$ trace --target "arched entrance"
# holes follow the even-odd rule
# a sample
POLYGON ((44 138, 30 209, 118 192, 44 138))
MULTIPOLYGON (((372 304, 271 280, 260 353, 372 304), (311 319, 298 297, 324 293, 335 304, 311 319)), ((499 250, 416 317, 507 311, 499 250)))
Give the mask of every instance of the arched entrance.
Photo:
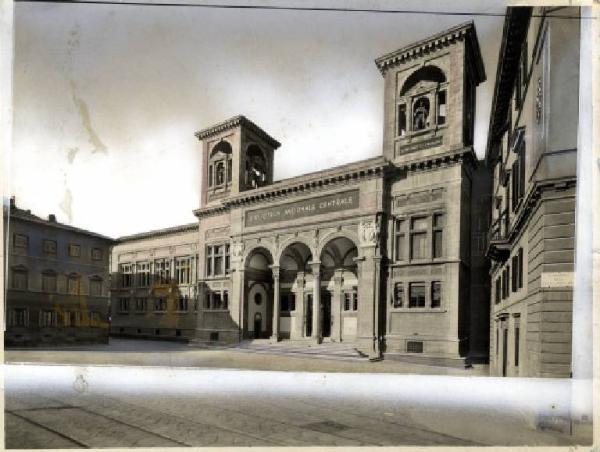
POLYGON ((309 247, 301 242, 293 242, 285 247, 279 259, 279 265, 280 285, 279 289, 280 307, 279 334, 282 339, 299 339, 303 337, 312 337, 312 290, 313 278, 310 264, 312 260, 312 253, 309 247))
POLYGON ((269 250, 263 247, 259 247, 251 251, 246 259, 244 269, 244 282, 245 292, 243 308, 243 337, 249 339, 270 338, 273 331, 272 317, 273 319, 273 279, 271 267, 273 263, 273 259, 269 250))
POLYGON ((320 257, 321 265, 320 318, 321 337, 337 341, 353 341, 357 334, 358 288, 357 265, 355 259, 358 255, 357 245, 347 237, 337 237, 328 241, 322 249, 320 257))

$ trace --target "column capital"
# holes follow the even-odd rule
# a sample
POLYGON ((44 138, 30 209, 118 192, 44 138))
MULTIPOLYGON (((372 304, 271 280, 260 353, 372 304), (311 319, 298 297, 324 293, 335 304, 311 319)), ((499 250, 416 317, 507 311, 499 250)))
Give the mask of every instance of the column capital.
POLYGON ((271 265, 269 265, 270 270, 271 269, 274 280, 279 280, 280 274, 280 266, 275 264, 271 265))
POLYGON ((320 273, 321 263, 320 261, 310 261, 309 264, 313 273, 313 275, 316 275, 320 273))

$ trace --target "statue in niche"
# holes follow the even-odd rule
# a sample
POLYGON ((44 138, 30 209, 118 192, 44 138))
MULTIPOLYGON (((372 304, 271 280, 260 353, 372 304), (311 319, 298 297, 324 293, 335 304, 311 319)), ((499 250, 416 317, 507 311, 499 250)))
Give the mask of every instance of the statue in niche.
POLYGON ((413 111, 413 126, 414 130, 422 130, 428 127, 429 111, 429 101, 426 97, 421 97, 416 101, 413 111))
POLYGON ((266 165, 265 160, 261 152, 252 148, 247 154, 246 163, 246 177, 248 185, 253 188, 257 188, 263 185, 266 181, 266 165))

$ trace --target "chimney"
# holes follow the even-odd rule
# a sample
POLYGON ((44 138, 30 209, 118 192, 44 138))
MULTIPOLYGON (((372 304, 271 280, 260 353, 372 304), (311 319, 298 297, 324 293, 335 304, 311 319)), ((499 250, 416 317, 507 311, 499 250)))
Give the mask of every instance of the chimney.
POLYGON ((16 208, 16 201, 15 196, 12 196, 10 199, 10 208, 12 209, 16 208))
POLYGON ((56 218, 55 214, 49 214, 48 219, 49 222, 54 222, 54 223, 56 222, 56 218))

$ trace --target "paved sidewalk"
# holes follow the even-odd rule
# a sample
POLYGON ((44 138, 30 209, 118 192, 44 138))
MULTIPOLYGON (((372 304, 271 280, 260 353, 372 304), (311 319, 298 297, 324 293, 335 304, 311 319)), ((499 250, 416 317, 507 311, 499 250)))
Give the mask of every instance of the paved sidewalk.
POLYGON ((423 365, 391 360, 372 362, 358 354, 351 346, 343 344, 324 344, 308 346, 284 343, 272 344, 245 342, 231 346, 200 348, 191 347, 184 343, 122 339, 111 339, 110 344, 98 345, 22 349, 6 349, 5 354, 5 363, 37 363, 89 365, 164 366, 187 367, 319 372, 334 372, 403 373, 441 375, 482 376, 488 374, 487 366, 476 366, 470 369, 453 368, 423 365))

